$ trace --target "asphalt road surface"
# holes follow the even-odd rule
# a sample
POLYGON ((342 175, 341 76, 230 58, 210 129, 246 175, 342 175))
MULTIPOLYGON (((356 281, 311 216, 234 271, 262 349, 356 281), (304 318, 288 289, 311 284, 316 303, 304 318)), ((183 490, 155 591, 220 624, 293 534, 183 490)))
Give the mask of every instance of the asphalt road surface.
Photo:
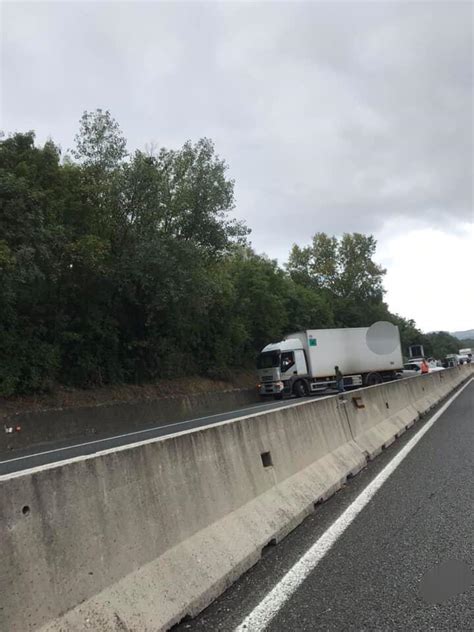
POLYGON ((0 476, 84 455, 91 455, 99 451, 134 443, 179 432, 198 428, 243 416, 295 404, 295 399, 283 401, 259 402, 242 408, 222 413, 167 424, 163 423, 157 426, 111 437, 93 440, 87 439, 80 440, 68 439, 46 444, 42 447, 37 446, 27 449, 16 450, 9 455, 1 455, 0 460, 0 476))
POLYGON ((322 395, 315 395, 297 400, 293 399, 281 401, 271 400, 248 405, 244 407, 224 412, 186 420, 167 423, 165 421, 155 426, 128 433, 94 439, 86 438, 71 438, 45 443, 41 445, 36 444, 32 447, 17 449, 8 454, 4 453, 0 454, 0 476, 70 459, 79 456, 92 455, 100 451, 131 444, 209 425, 215 424, 242 416, 293 405, 297 401, 304 399, 320 399, 336 395, 335 391, 328 390, 322 395))
POLYGON ((466 631, 474 629, 474 618, 472 586, 474 505, 474 381, 471 382, 438 418, 440 409, 416 424, 338 493, 321 506, 283 541, 266 552, 262 559, 224 594, 194 620, 184 621, 175 628, 175 632, 239 631, 258 632, 265 629, 270 632, 371 630, 376 631, 466 631), (315 565, 310 568, 294 590, 285 588, 285 578, 301 571, 301 559, 319 545, 358 501, 380 479, 385 481, 315 565), (254 614, 262 608, 272 610, 270 619, 261 624, 254 614), (391 471, 394 461, 399 461, 398 467, 391 471), (385 470, 392 472, 384 479, 385 470))

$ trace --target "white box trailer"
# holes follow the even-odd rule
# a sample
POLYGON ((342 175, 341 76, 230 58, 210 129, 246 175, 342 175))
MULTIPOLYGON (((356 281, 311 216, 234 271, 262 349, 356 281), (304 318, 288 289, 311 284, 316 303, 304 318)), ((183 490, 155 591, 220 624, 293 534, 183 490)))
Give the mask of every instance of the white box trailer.
POLYGON ((353 387, 376 384, 396 378, 396 372, 404 368, 398 328, 390 323, 381 321, 369 327, 329 329, 314 329, 290 334, 282 342, 269 344, 261 352, 258 362, 261 395, 295 395, 300 396, 323 391, 336 385, 335 367, 338 366, 344 377, 344 387, 353 387))
POLYGON ((370 328, 344 328, 340 329, 329 329, 311 330, 289 335, 288 338, 296 338, 301 341, 307 353, 309 361, 309 372, 312 377, 324 377, 334 374, 334 366, 338 366, 344 374, 364 374, 372 372, 384 372, 402 368, 403 364, 399 336, 395 349, 389 340, 388 351, 381 353, 372 351, 367 343, 367 334, 370 328))
POLYGON ((459 350, 459 356, 465 361, 469 363, 472 361, 472 348, 464 348, 459 350))

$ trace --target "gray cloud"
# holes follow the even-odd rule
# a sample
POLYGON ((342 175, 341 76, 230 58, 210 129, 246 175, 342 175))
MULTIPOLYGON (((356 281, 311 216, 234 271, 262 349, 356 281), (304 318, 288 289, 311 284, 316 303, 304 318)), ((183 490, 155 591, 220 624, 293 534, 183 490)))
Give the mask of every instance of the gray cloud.
POLYGON ((468 3, 220 3, 216 4, 87 2, 33 3, 4 3, 2 7, 2 128, 8 131, 36 129, 40 140, 50 136, 64 147, 71 146, 82 109, 109 108, 122 126, 132 149, 154 141, 171 147, 205 135, 214 139, 236 182, 237 216, 245 218, 253 230, 253 242, 257 249, 283 259, 293 241, 304 242, 319 229, 337 234, 348 231, 378 232, 398 218, 400 231, 407 220, 451 230, 472 218, 472 107, 472 6, 468 3))

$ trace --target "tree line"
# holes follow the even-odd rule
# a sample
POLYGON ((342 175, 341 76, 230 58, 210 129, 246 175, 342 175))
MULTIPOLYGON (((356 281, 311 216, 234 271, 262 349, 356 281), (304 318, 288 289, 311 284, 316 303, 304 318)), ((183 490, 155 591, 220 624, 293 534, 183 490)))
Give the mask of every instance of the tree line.
POLYGON ((209 138, 185 143, 182 148, 128 153, 123 133, 108 111, 99 110, 82 115, 74 149, 64 155, 53 141, 37 146, 34 132, 16 133, 0 140, 0 396, 46 390, 57 384, 89 387, 111 383, 152 381, 156 378, 197 374, 225 378, 232 369, 252 366, 260 348, 290 332, 304 328, 366 326, 377 320, 389 319, 400 327, 404 346, 422 342, 427 353, 441 356, 458 350, 459 341, 445 333, 423 335, 412 321, 390 313, 384 299, 383 278, 385 271, 373 261, 376 243, 373 237, 355 233, 336 238, 317 232, 308 247, 293 246, 285 267, 253 250, 248 241, 249 228, 231 217, 234 206, 234 183, 209 138))

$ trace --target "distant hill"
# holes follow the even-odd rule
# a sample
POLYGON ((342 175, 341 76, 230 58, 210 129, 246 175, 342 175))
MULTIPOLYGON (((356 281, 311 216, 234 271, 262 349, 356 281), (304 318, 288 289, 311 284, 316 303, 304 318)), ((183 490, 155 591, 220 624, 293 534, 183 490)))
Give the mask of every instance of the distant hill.
POLYGON ((469 330, 455 332, 452 332, 451 336, 452 335, 456 337, 461 340, 468 339, 474 339, 474 329, 469 330))

